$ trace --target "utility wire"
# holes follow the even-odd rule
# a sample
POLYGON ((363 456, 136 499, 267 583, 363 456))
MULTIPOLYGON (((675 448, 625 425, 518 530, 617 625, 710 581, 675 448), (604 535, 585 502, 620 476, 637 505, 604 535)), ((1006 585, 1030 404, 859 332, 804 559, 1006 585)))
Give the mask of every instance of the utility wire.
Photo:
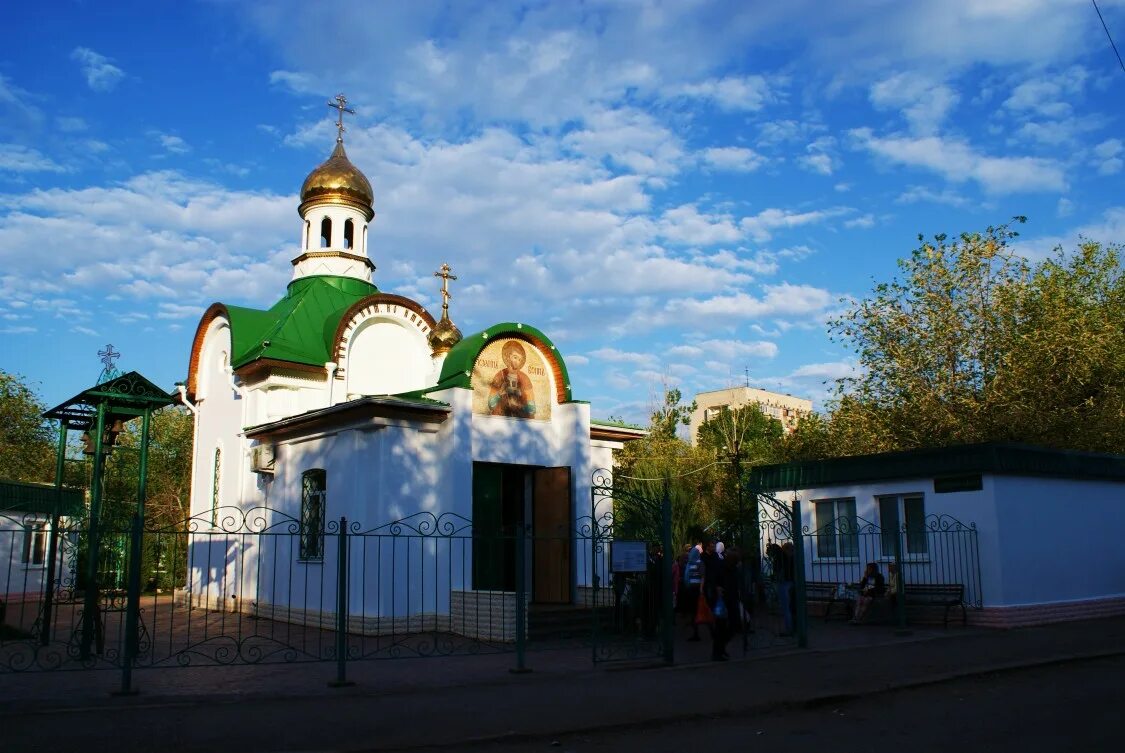
POLYGON ((701 472, 716 465, 729 463, 731 461, 722 460, 718 460, 703 466, 680 474, 664 477, 648 478, 634 477, 617 474, 612 475, 616 478, 640 481, 662 481, 666 478, 670 479, 675 478, 681 478, 701 472))
POLYGON ((1107 36, 1107 37, 1124 73, 1125 71, 1125 61, 1122 60, 1122 57, 1115 44, 1098 6, 1096 0, 1091 0, 1107 36))

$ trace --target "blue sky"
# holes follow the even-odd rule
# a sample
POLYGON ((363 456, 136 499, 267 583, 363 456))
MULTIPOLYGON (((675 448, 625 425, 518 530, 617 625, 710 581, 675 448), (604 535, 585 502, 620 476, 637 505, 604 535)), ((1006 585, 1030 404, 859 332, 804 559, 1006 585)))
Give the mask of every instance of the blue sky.
MULTIPOLYGON (((119 364, 167 386, 184 377, 198 316, 214 301, 265 308, 283 294, 300 235, 296 196, 304 176, 331 151, 334 133, 327 99, 343 90, 357 110, 346 136, 349 155, 374 184, 376 215, 369 246, 380 289, 416 298, 435 310, 440 301, 432 272, 445 260, 455 268, 453 318, 466 333, 505 320, 531 323, 551 335, 566 357, 577 397, 592 400, 594 414, 641 421, 666 385, 691 393, 743 382, 823 400, 830 380, 850 372, 853 356, 828 339, 824 322, 877 281, 889 278, 921 234, 970 232, 1026 214, 1020 251, 1036 259, 1083 236, 1102 241, 1125 241, 1125 77, 1088 0, 856 0, 849 3, 680 0, 529 2, 60 2, 7 8, 0 64, 0 368, 27 376, 51 405, 90 385, 100 370, 96 352, 110 342, 124 354, 119 364)), ((1098 3, 1120 49, 1125 41, 1125 1, 1098 3)))

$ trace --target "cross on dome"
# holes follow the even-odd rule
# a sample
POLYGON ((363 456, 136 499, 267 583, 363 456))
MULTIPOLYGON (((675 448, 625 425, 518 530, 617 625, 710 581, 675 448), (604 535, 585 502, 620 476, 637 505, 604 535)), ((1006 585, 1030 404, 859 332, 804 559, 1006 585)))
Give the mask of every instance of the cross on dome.
POLYGON ((355 109, 347 107, 347 100, 344 94, 340 93, 335 96, 334 101, 329 101, 326 105, 338 111, 338 118, 336 126, 338 130, 337 142, 342 142, 343 138, 343 134, 346 129, 343 121, 344 113, 355 114, 355 109))
POLYGON ((449 280, 458 280, 457 276, 453 275, 451 267, 448 263, 443 263, 438 271, 433 274, 436 277, 442 278, 442 285, 441 289, 443 314, 443 318, 448 316, 449 301, 452 297, 448 287, 449 280))

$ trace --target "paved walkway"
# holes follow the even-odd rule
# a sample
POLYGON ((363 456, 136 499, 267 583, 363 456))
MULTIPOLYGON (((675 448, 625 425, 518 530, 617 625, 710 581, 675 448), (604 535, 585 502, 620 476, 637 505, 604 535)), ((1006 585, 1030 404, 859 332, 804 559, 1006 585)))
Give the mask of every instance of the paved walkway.
POLYGON ((1125 617, 1003 631, 955 627, 918 630, 905 637, 884 626, 813 625, 810 649, 755 649, 743 660, 740 645, 731 645, 734 661, 719 663, 704 661, 707 644, 680 644, 676 667, 630 665, 616 669, 592 668, 587 651, 529 653, 530 674, 511 674, 512 655, 356 663, 348 668, 355 687, 329 688, 333 665, 202 668, 137 671, 135 680, 142 692, 132 697, 112 697, 107 692, 119 682, 117 672, 78 672, 0 675, 0 724, 15 749, 62 750, 80 744, 87 750, 145 750, 159 734, 163 750, 213 750, 215 746, 248 750, 391 750, 430 745, 464 746, 473 740, 548 736, 566 731, 642 725, 650 721, 728 714, 768 713, 771 709, 815 705, 963 676, 1100 656, 1125 654, 1125 617))

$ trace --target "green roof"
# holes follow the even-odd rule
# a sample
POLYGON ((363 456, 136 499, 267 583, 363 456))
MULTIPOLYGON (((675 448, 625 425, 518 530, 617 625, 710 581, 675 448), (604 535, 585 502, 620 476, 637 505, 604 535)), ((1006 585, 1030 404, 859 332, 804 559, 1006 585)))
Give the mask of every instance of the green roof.
POLYGON ((431 392, 455 387, 470 388, 472 371, 478 356, 490 340, 503 336, 523 337, 538 341, 551 352, 557 361, 560 369, 564 390, 563 402, 572 402, 572 397, 570 381, 564 359, 554 344, 543 332, 527 324, 507 322, 494 325, 480 332, 467 336, 451 349, 444 361, 437 386, 426 391, 431 392))
POLYGON ((636 430, 647 431, 645 427, 635 424, 631 424, 621 421, 597 419, 592 418, 589 422, 593 425, 636 430))
POLYGON ((1009 443, 984 443, 762 466, 753 469, 750 485, 762 491, 806 489, 845 484, 911 478, 953 476, 972 473, 1125 481, 1125 456, 1072 451, 1009 443))
POLYGON ((321 366, 332 359, 330 352, 337 327, 346 310, 362 298, 380 292, 373 284, 352 278, 340 276, 309 276, 290 282, 286 295, 267 311, 234 306, 227 307, 231 325, 232 351, 231 367, 237 368, 253 361, 265 358, 308 365, 321 366))
POLYGON ((80 515, 84 508, 84 491, 79 489, 63 488, 57 491, 55 485, 8 481, 0 481, 0 515, 7 513, 17 513, 52 514, 55 510, 56 501, 62 502, 59 511, 63 515, 80 515))

